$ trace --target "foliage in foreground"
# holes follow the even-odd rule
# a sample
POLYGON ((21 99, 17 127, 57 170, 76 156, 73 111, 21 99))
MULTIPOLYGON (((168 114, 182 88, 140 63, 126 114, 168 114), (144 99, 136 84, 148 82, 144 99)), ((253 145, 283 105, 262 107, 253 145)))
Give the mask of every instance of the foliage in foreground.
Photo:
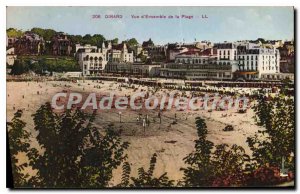
MULTIPOLYGON (((19 148, 14 145, 21 139, 28 139, 29 133, 14 135, 20 131, 24 131, 25 124, 19 120, 21 114, 16 115, 9 127, 11 154, 12 158, 16 161, 17 152, 22 151, 27 151, 27 155, 29 159, 29 164, 32 168, 37 170, 37 174, 27 181, 27 185, 23 184, 24 180, 29 177, 23 175, 22 169, 13 168, 14 174, 15 187, 29 186, 30 187, 68 188, 85 187, 106 187, 111 178, 113 169, 117 168, 127 156, 124 152, 127 148, 129 144, 126 142, 122 143, 119 136, 109 129, 101 133, 98 129, 93 126, 95 115, 88 115, 79 110, 71 111, 67 111, 59 115, 53 112, 49 103, 41 106, 33 116, 34 120, 34 129, 38 134, 36 138, 41 149, 32 148, 28 149, 29 143, 24 145, 27 149, 19 148), (18 177, 22 177, 21 182, 18 177)), ((12 161, 14 165, 17 163, 12 161)))
POLYGON ((21 120, 22 111, 20 110, 14 114, 14 117, 11 122, 7 123, 8 130, 9 144, 9 148, 11 157, 12 173, 15 187, 22 187, 26 186, 29 175, 26 173, 24 173, 24 168, 28 166, 28 162, 20 163, 17 157, 18 153, 26 153, 29 151, 30 147, 29 139, 30 135, 24 128, 27 124, 21 120))
POLYGON ((285 161, 285 166, 293 171, 294 167, 294 159, 293 155, 295 152, 295 122, 294 101, 293 99, 284 95, 280 95, 270 100, 263 96, 259 96, 258 100, 258 104, 253 108, 256 113, 256 119, 258 125, 264 127, 264 130, 259 131, 252 137, 248 137, 247 140, 249 146, 253 152, 253 168, 257 168, 266 164, 273 166, 281 166, 283 158, 285 161))
POLYGON ((234 144, 230 147, 226 144, 222 144, 214 146, 212 142, 207 140, 207 127, 203 118, 197 117, 196 119, 196 123, 198 138, 195 142, 195 150, 183 159, 188 166, 187 168, 180 168, 184 173, 184 178, 179 184, 183 186, 223 186, 241 186, 243 181, 243 177, 242 175, 244 171, 243 165, 249 161, 249 156, 245 154, 245 152, 243 148, 234 144))
POLYGON ((122 182, 117 186, 120 187, 166 187, 170 187, 174 185, 174 181, 169 179, 167 176, 167 173, 164 173, 158 177, 154 177, 154 173, 156 162, 157 154, 153 154, 153 155, 150 160, 150 166, 148 170, 146 170, 142 167, 138 169, 138 177, 130 177, 131 169, 129 163, 127 162, 124 163, 123 166, 122 182))

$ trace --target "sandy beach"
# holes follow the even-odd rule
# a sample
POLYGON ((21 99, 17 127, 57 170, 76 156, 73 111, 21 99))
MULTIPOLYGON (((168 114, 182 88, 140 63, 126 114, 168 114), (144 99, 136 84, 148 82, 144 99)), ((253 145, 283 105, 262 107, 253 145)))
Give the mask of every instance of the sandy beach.
MULTIPOLYGON (((151 156, 156 152, 158 156, 155 174, 160 175, 166 171, 171 179, 178 180, 182 178, 183 173, 178 170, 185 165, 182 159, 188 154, 193 151, 194 145, 194 141, 197 137, 195 122, 195 117, 200 117, 205 118, 208 128, 208 139, 216 144, 225 143, 230 145, 235 144, 242 146, 246 151, 246 153, 251 154, 246 142, 246 138, 253 135, 259 128, 253 119, 254 113, 250 108, 245 114, 237 113, 236 109, 221 111, 214 111, 210 112, 206 110, 191 111, 193 110, 183 111, 170 110, 162 113, 162 121, 160 124, 157 110, 139 110, 139 111, 128 109, 122 111, 122 123, 120 123, 119 110, 114 109, 110 110, 104 110, 98 113, 94 124, 101 130, 103 130, 112 124, 116 130, 121 130, 122 141, 128 141, 130 145, 127 151, 129 163, 133 166, 131 175, 136 175, 138 167, 144 167, 148 168, 151 156), (148 115, 151 124, 145 128, 145 133, 141 123, 135 121, 139 115, 143 116, 148 115), (234 131, 225 131, 221 130, 227 125, 233 125, 234 131), (174 124, 175 116, 175 112, 177 122, 174 124)), ((14 113, 19 109, 24 110, 23 119, 27 124, 25 129, 32 133, 33 139, 33 146, 37 146, 36 141, 34 138, 37 134, 34 131, 32 115, 45 102, 50 101, 55 94, 62 91, 86 93, 94 92, 104 94, 113 91, 120 96, 129 96, 140 91, 156 91, 151 87, 134 85, 135 90, 131 87, 120 87, 120 83, 109 81, 102 81, 102 83, 97 83, 87 79, 85 82, 76 83, 60 81, 36 82, 7 82, 7 121, 11 121, 14 113)), ((119 184, 122 172, 121 167, 114 171, 114 176, 111 182, 111 185, 119 184)), ((160 89, 154 94, 158 96, 171 91, 166 89, 160 89)), ((190 92, 185 92, 186 95, 191 96, 190 92)), ((26 159, 21 154, 20 159, 26 159)))

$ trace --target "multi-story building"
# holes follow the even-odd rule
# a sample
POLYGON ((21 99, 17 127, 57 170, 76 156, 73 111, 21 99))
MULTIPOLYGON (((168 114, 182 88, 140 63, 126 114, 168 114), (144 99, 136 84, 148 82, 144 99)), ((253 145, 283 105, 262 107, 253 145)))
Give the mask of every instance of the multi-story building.
POLYGON ((124 43, 120 43, 122 44, 114 45, 110 45, 110 43, 107 50, 108 52, 108 61, 113 62, 118 62, 133 63, 134 61, 133 51, 129 51, 126 44, 124 43))
POLYGON ((77 60, 79 60, 79 53, 86 52, 90 52, 92 50, 97 50, 97 46, 92 46, 89 44, 82 45, 78 44, 76 44, 75 47, 75 53, 74 55, 77 60))
POLYGON ((283 45, 283 46, 278 48, 280 52, 280 72, 285 73, 294 73, 295 71, 295 57, 294 46, 294 42, 292 41, 286 41, 283 45))
POLYGON ((39 55, 43 53, 45 46, 45 42, 43 38, 36 34, 31 32, 25 32, 25 33, 22 37, 15 40, 13 46, 15 49, 15 53, 18 55, 39 55))
POLYGON ((8 37, 7 35, 6 40, 6 46, 7 48, 11 48, 15 46, 14 45, 17 39, 16 37, 8 37))
POLYGON ((279 73, 280 55, 278 50, 274 48, 273 49, 263 48, 256 48, 254 49, 239 49, 238 52, 238 59, 239 69, 236 73, 236 75, 244 78, 248 80, 250 80, 261 79, 263 74, 274 74, 279 73))
POLYGON ((203 79, 230 80, 234 79, 253 80, 261 79, 272 74, 272 77, 278 77, 279 69, 280 55, 278 50, 274 48, 270 49, 266 48, 258 48, 257 45, 250 43, 250 44, 238 42, 240 43, 223 43, 215 44, 214 49, 207 49, 203 51, 192 50, 179 54, 175 56, 175 63, 167 63, 162 66, 160 75, 163 77, 187 79, 193 80, 198 79, 203 79))
POLYGON ((187 47, 183 47, 183 46, 177 43, 173 44, 169 44, 167 45, 166 56, 168 62, 173 62, 175 61, 175 57, 179 54, 186 52, 189 50, 187 47))
POLYGON ((142 45, 138 44, 134 46, 133 45, 134 56, 136 57, 142 53, 143 49, 142 45))
POLYGON ((105 47, 104 48, 98 48, 94 46, 89 45, 79 46, 81 45, 76 45, 76 57, 81 68, 84 76, 93 75, 97 75, 101 74, 104 70, 107 63, 107 59, 108 59, 107 55, 107 51, 105 47))
POLYGON ((192 50, 179 54, 175 58, 175 63, 169 63, 163 64, 160 73, 161 77, 169 78, 173 78, 193 80, 211 79, 212 80, 219 79, 224 80, 228 80, 232 79, 233 75, 233 66, 229 63, 219 63, 217 59, 218 57, 217 53, 217 49, 207 49, 203 51, 196 51, 192 50))
POLYGON ((62 33, 59 33, 52 37, 51 45, 51 49, 52 55, 60 55, 58 56, 65 55, 71 55, 72 49, 72 44, 71 40, 69 40, 66 34, 62 33))
POLYGON ((76 53, 75 55, 77 60, 78 60, 84 76, 93 75, 98 75, 104 72, 105 66, 108 62, 115 63, 133 63, 134 61, 133 55, 133 51, 129 52, 125 43, 120 44, 116 45, 112 45, 111 42, 108 42, 104 43, 104 41, 100 49, 96 46, 86 45, 82 46, 77 44, 75 47, 76 53))
POLYGON ((217 58, 218 61, 232 61, 237 59, 237 45, 232 43, 218 43, 220 44, 215 44, 215 48, 216 48, 218 53, 217 58))
POLYGON ((166 61, 166 48, 167 47, 158 45, 156 46, 150 46, 146 48, 148 56, 149 56, 152 61, 161 62, 166 61))
POLYGON ((224 42, 226 43, 219 43, 214 45, 214 47, 217 51, 217 58, 215 62, 217 64, 228 68, 226 69, 231 71, 224 72, 223 76, 219 76, 219 78, 224 79, 233 79, 234 75, 234 72, 238 70, 237 52, 238 48, 237 44, 224 42))

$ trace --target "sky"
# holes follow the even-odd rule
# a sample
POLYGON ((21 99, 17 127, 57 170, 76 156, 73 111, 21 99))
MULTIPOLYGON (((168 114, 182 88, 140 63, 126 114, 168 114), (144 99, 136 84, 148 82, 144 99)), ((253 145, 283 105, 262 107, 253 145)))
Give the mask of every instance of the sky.
POLYGON ((25 30, 29 30, 34 27, 47 28, 65 32, 69 34, 83 35, 88 34, 102 34, 107 39, 119 38, 119 40, 123 40, 131 38, 136 38, 140 43, 151 38, 155 44, 164 44, 170 42, 190 42, 206 40, 217 42, 243 40, 254 40, 258 38, 262 38, 276 40, 290 40, 294 38, 294 11, 293 7, 36 7, 33 6, 29 7, 7 7, 7 19, 6 28, 15 28, 25 30), (174 17, 167 19, 145 19, 139 18, 133 19, 132 15, 138 16, 147 15, 153 15, 157 16, 161 15, 174 17), (122 18, 106 19, 105 15, 122 15, 122 18), (100 15, 101 18, 93 18, 93 15, 100 15), (192 20, 184 16, 193 16, 192 20), (180 18, 175 18, 176 14, 180 18))

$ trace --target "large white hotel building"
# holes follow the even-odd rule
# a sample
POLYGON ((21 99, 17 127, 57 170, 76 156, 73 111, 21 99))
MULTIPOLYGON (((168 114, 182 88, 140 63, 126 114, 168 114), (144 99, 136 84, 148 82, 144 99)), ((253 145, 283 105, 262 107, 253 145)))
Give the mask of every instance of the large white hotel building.
POLYGON ((168 78, 177 78, 193 80, 209 79, 214 80, 256 80, 272 78, 280 78, 279 69, 280 55, 278 49, 272 48, 262 48, 254 44, 248 43, 220 43, 215 45, 213 49, 207 49, 203 51, 188 51, 180 54, 175 57, 175 63, 168 63, 163 65, 160 71, 160 76, 168 78))
POLYGON ((104 72, 106 66, 108 62, 127 63, 133 63, 133 51, 129 52, 125 43, 120 44, 116 45, 112 45, 110 41, 109 43, 108 41, 107 46, 104 42, 100 48, 96 47, 98 46, 84 45, 85 46, 80 45, 76 45, 76 57, 80 66, 82 70, 83 76, 98 75, 99 75, 104 72))

